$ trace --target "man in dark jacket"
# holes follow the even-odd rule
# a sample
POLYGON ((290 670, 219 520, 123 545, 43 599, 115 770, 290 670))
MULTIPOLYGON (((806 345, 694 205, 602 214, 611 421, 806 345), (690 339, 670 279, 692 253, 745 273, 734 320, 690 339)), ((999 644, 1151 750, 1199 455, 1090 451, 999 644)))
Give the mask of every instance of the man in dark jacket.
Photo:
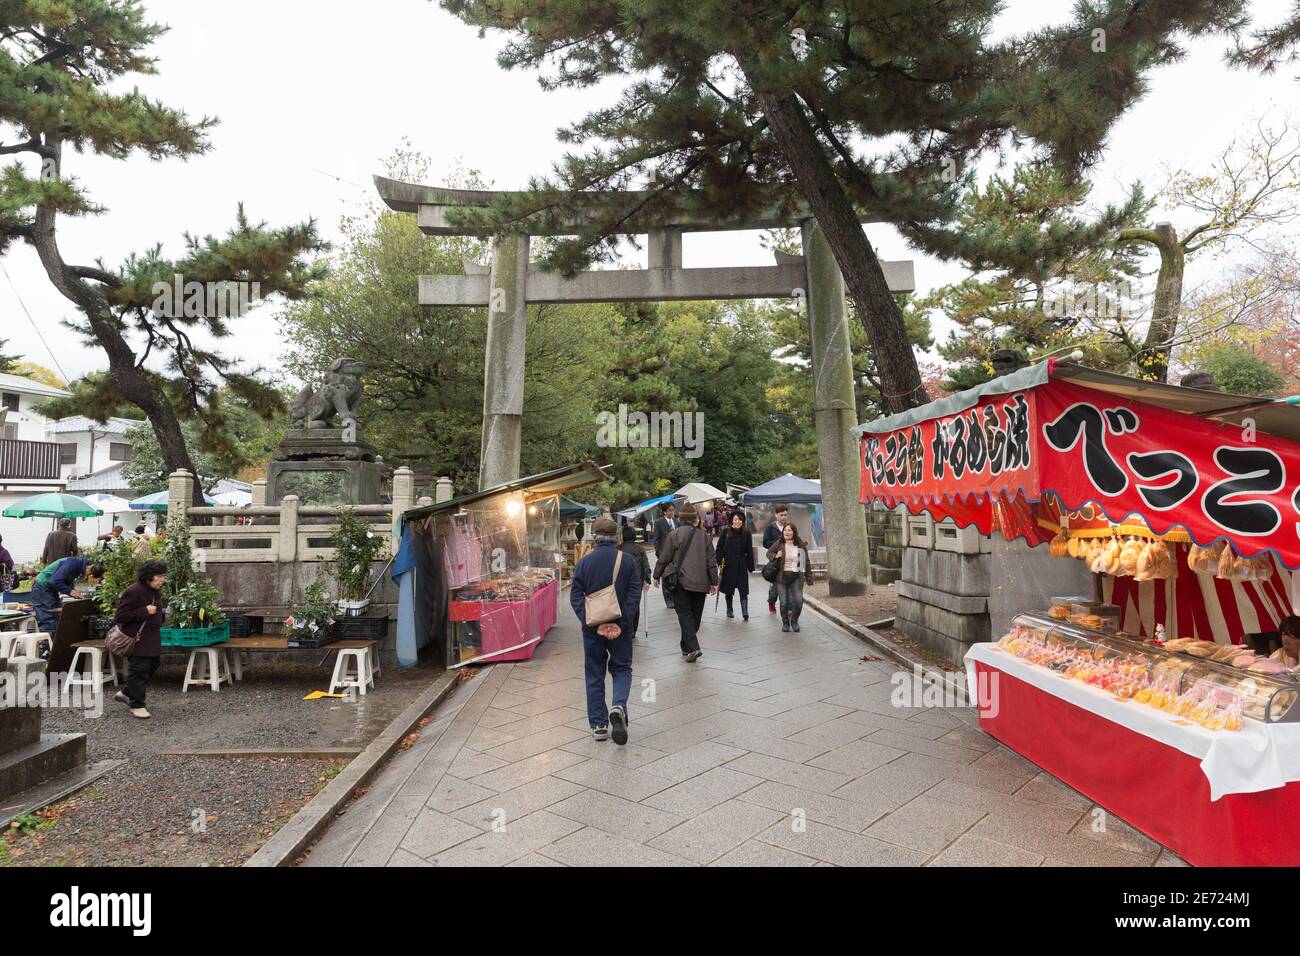
MULTIPOLYGON (((788 517, 788 507, 784 504, 776 504, 773 510, 774 519, 767 524, 763 532, 762 547, 765 553, 782 538, 783 533, 788 517)), ((776 614, 777 590, 776 582, 772 582, 769 588, 768 599, 769 614, 776 614)))
POLYGON ((35 611, 39 629, 53 636, 58 624, 58 612, 62 607, 61 595, 67 594, 75 598, 82 596, 75 589, 75 582, 84 575, 89 562, 83 557, 63 557, 44 567, 37 576, 30 593, 30 601, 35 611))
POLYGON ((61 518, 58 522, 58 530, 50 531, 45 540, 41 560, 42 564, 48 565, 62 558, 75 556, 78 551, 78 540, 71 519, 61 518))
POLYGON ((681 512, 683 524, 669 535, 662 548, 658 550, 654 578, 656 587, 667 573, 676 577, 676 586, 673 590, 673 607, 677 614, 681 631, 681 650, 685 660, 693 663, 702 656, 698 636, 706 596, 717 593, 719 578, 715 551, 709 535, 698 527, 698 517, 694 506, 687 502, 681 512))
POLYGON ((603 516, 594 521, 593 532, 594 549, 577 562, 571 584, 571 605, 581 624, 584 644, 588 718, 595 740, 606 740, 612 735, 616 744, 623 745, 627 742, 627 709, 632 677, 632 618, 638 614, 642 589, 641 575, 635 560, 630 555, 622 555, 617 546, 618 529, 613 519, 603 516), (588 626, 585 615, 585 598, 608 587, 613 583, 621 615, 618 621, 588 626), (612 681, 612 706, 606 709, 605 676, 607 669, 612 681))
MULTIPOLYGON (((671 532, 681 526, 676 516, 674 503, 670 501, 663 507, 661 516, 654 523, 654 545, 657 556, 662 550, 671 532)), ((663 589, 663 595, 667 608, 673 608, 673 592, 669 589, 663 589)))

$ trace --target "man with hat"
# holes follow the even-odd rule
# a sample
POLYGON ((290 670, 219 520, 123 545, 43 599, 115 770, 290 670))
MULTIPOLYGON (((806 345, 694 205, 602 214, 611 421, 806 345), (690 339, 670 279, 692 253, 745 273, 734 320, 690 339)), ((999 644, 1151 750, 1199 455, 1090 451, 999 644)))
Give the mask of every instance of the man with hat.
POLYGON ((716 555, 710 536, 698 527, 699 521, 695 507, 688 502, 680 510, 682 525, 668 535, 661 548, 657 548, 657 561, 653 576, 656 587, 664 580, 664 588, 673 590, 673 607, 677 614, 681 631, 681 651, 685 660, 693 663, 702 656, 698 636, 706 596, 717 593, 719 577, 716 555))
POLYGON ((636 562, 618 550, 619 531, 613 519, 602 514, 593 524, 593 549, 575 565, 571 585, 571 605, 581 624, 584 644, 588 718, 595 740, 605 740, 612 736, 617 745, 627 743, 627 709, 632 677, 632 619, 638 612, 641 596, 641 575, 636 562), (621 617, 616 621, 589 626, 586 620, 586 599, 613 585, 621 617), (606 707, 605 682, 606 670, 612 679, 612 706, 606 707))

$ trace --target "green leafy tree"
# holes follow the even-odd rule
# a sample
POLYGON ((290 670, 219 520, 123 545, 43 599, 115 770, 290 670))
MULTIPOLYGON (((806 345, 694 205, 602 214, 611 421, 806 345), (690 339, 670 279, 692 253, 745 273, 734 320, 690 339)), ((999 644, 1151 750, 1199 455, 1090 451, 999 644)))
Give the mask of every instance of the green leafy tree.
POLYGON ((15 367, 18 361, 18 357, 4 354, 2 350, 7 343, 6 339, 0 339, 0 373, 14 373, 15 367))
MULTIPOLYGON (((131 459, 122 465, 122 475, 137 497, 167 490, 170 472, 153 430, 148 424, 139 424, 128 429, 124 435, 132 449, 131 459)), ((224 476, 215 457, 194 450, 197 444, 197 430, 194 424, 187 422, 181 424, 181 430, 187 446, 191 451, 192 460, 205 490, 217 479, 224 476)))
POLYGON ((1219 389, 1238 395, 1270 397, 1278 395, 1287 383, 1282 374, 1265 360, 1243 346, 1232 344, 1223 344, 1212 349, 1202 356, 1197 367, 1213 376, 1219 389))
POLYGON ((567 271, 614 252, 619 230, 632 221, 666 221, 679 212, 724 220, 808 209, 825 233, 858 309, 891 411, 927 400, 902 313, 890 294, 878 259, 860 225, 860 215, 894 224, 919 245, 938 252, 953 239, 946 227, 956 207, 957 185, 980 157, 1012 140, 1028 145, 1072 176, 1096 157, 1114 121, 1142 96, 1147 72, 1182 55, 1181 39, 1238 26, 1243 0, 1094 0, 1077 4, 1067 22, 999 40, 993 25, 1003 6, 995 0, 875 3, 858 0, 818 4, 696 2, 554 2, 550 0, 440 0, 443 7, 475 27, 509 34, 497 60, 504 68, 543 68, 546 89, 593 86, 612 77, 631 77, 619 100, 559 131, 562 140, 586 151, 568 153, 551 178, 534 180, 530 195, 504 200, 485 215, 462 209, 459 221, 563 233, 583 207, 590 212, 577 239, 557 244, 549 263, 567 271), (592 205, 592 191, 624 190, 622 198, 592 205), (653 173, 649 189, 626 192, 653 173))
MULTIPOLYGON (((183 253, 165 257, 159 244, 116 265, 68 263, 60 250, 58 227, 63 218, 105 214, 64 166, 68 150, 113 158, 184 159, 207 151, 214 117, 196 119, 125 86, 131 76, 156 73, 149 49, 166 28, 149 20, 138 0, 83 0, 55 4, 42 0, 6 0, 0 7, 0 154, 29 158, 0 170, 0 254, 16 239, 33 245, 51 284, 81 312, 73 326, 109 360, 101 388, 142 409, 154 430, 169 470, 195 468, 179 423, 195 420, 206 443, 220 443, 226 410, 218 394, 222 386, 264 415, 279 408, 279 395, 253 370, 244 370, 197 337, 222 340, 253 298, 277 294, 296 299, 320 272, 304 258, 324 247, 311 221, 276 229, 249 220, 240 206, 232 229, 223 237, 185 235, 183 253), (182 285, 183 299, 164 292, 178 276, 199 290, 197 297, 182 285)), ((77 412, 102 417, 105 404, 54 403, 58 414, 77 412)))

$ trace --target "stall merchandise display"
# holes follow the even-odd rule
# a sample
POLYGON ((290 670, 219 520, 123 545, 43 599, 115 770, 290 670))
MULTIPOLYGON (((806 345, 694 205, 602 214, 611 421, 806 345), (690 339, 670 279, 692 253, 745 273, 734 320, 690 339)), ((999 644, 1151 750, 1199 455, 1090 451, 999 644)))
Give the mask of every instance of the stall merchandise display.
POLYGON ((998 646, 1031 664, 1040 665, 1065 680, 1076 680, 1095 686, 1117 698, 1147 705, 1211 730, 1239 731, 1245 719, 1272 722, 1300 722, 1300 680, 1296 674, 1255 669, 1255 654, 1238 646, 1223 646, 1204 641, 1174 641, 1162 646, 1150 645, 1118 632, 1112 633, 1066 623, 1047 615, 1029 613, 1018 616, 998 646))

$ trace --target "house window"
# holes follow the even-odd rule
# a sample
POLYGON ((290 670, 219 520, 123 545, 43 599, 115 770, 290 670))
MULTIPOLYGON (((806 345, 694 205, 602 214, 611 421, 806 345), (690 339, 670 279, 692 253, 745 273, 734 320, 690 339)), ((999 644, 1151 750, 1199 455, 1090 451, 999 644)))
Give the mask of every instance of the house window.
POLYGON ((8 410, 18 412, 20 397, 17 393, 6 393, 0 394, 0 406, 8 410))
POLYGON ((78 444, 74 443, 59 443, 60 455, 60 465, 75 465, 77 461, 78 444))
POLYGON ((8 440, 13 440, 17 439, 18 428, 16 424, 5 424, 0 430, 0 438, 8 440))
POLYGON ((109 450, 109 457, 111 461, 120 462, 127 462, 131 460, 132 454, 132 450, 130 444, 126 443, 110 443, 109 450))

